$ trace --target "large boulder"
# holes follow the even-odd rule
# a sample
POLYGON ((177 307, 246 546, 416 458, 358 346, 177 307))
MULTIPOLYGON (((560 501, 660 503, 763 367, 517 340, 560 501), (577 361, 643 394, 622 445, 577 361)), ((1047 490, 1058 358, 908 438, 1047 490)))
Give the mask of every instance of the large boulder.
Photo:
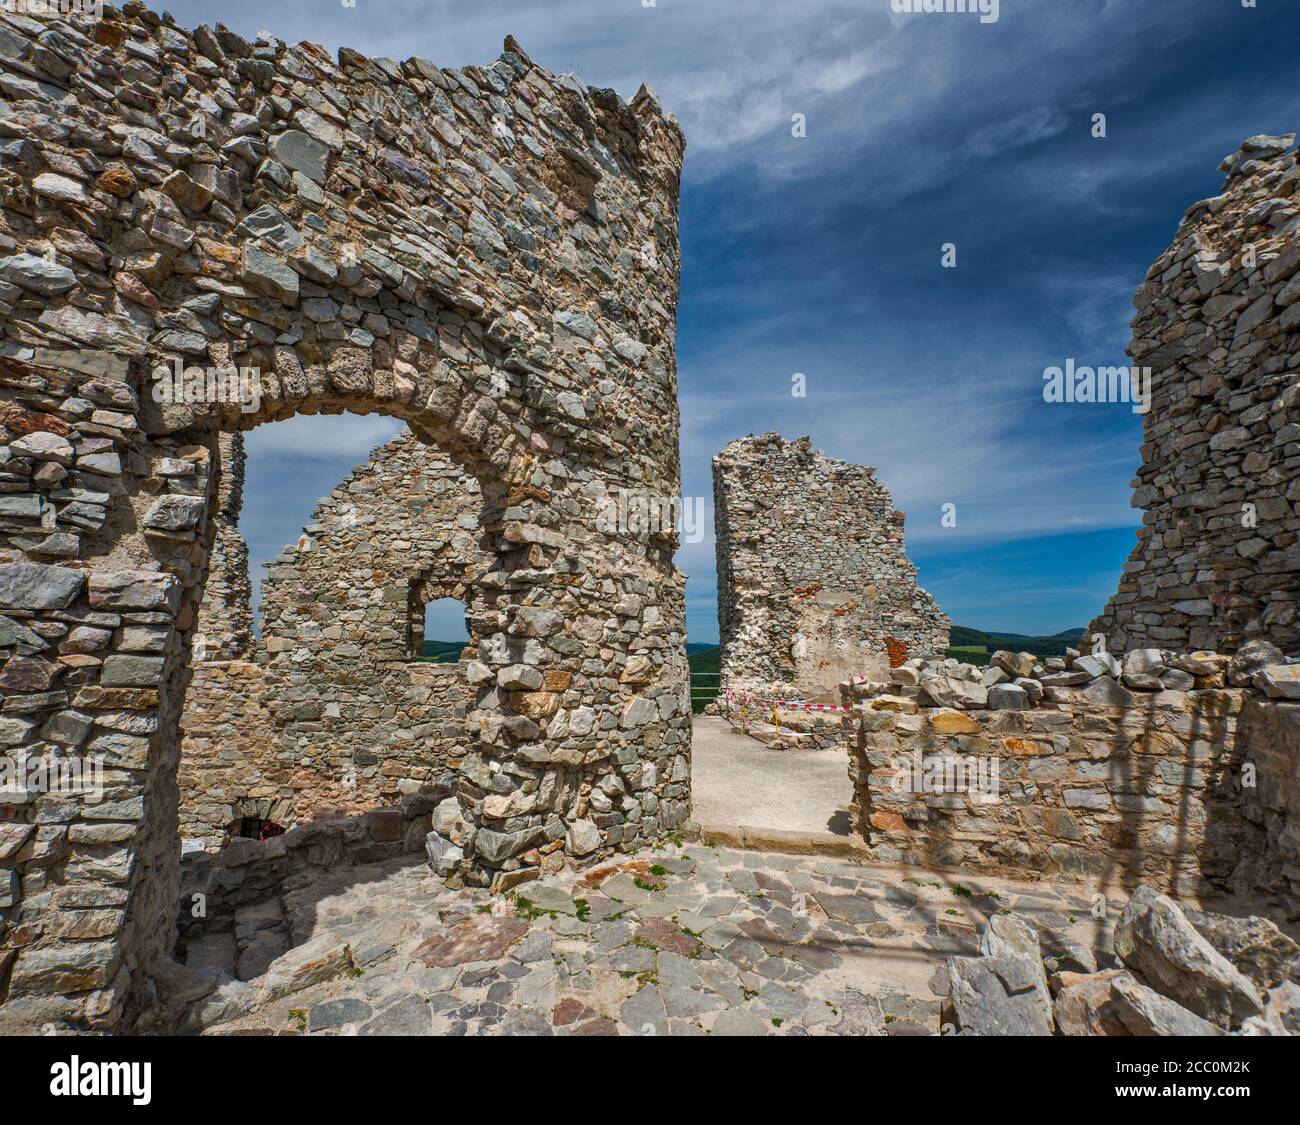
POLYGON ((956 1024, 964 1033, 980 1035, 1050 1035, 1052 1031, 1051 1007, 1044 1008, 1039 991, 1040 966, 1034 967, 1021 958, 980 957, 976 958, 954 958, 949 962, 950 999, 956 1024))
POLYGON ((1174 656, 1171 661, 1172 666, 1194 676, 1211 676, 1226 669, 1231 660, 1230 656, 1209 651, 1200 650, 1193 652, 1174 656))
POLYGON ((179 1025, 179 1030, 188 1034, 196 1034, 208 1027, 241 1017, 251 1011, 260 996, 255 985, 220 974, 218 985, 209 993, 193 1002, 186 1010, 179 1025))
POLYGON ((1263 1011, 1263 1001, 1255 985, 1205 939, 1193 926, 1173 900, 1146 885, 1138 888, 1124 909, 1115 932, 1115 950, 1125 966, 1139 973, 1153 989, 1226 1030, 1263 1011))
POLYGON ((1088 946, 1069 937, 1066 933, 1044 926, 1040 931, 1040 940, 1043 950, 1044 965, 1048 973, 1095 974, 1098 970, 1096 955, 1088 946))
POLYGON ((1089 677, 1093 679, 1106 675, 1117 679, 1122 673, 1122 667, 1117 659, 1107 652, 1091 653, 1075 658, 1069 666, 1072 671, 1087 673, 1089 677))
POLYGON ((989 691, 980 683, 970 681, 945 671, 928 670, 921 676, 920 689, 923 703, 927 702, 934 706, 968 710, 986 708, 989 691))
POLYGON ((990 659, 990 665, 1006 672, 1011 678, 1031 676, 1037 659, 1033 654, 1026 652, 1015 653, 1004 650, 1000 650, 993 653, 990 659))
POLYGON ((1145 648, 1133 650, 1125 654, 1122 664, 1124 685, 1133 689, 1147 691, 1159 691, 1165 686, 1161 678, 1167 670, 1160 649, 1145 648))
POLYGON ((464 859, 464 850, 436 831, 427 833, 425 846, 428 862, 436 874, 443 877, 451 876, 464 859))
POLYGON ((1093 680, 1083 688, 1083 695, 1091 702, 1100 706, 1119 707, 1129 707, 1135 704, 1134 696, 1111 676, 1103 675, 1093 680))
POLYGON ((1132 1036, 1194 1036, 1207 1037, 1225 1034, 1221 1029, 1151 989, 1139 983, 1127 974, 1120 974, 1111 984, 1111 1002, 1114 1012, 1132 1036))
POLYGON ((1113 988, 1118 977, 1133 981, 1131 974, 1123 970, 1108 970, 1104 972, 1087 974, 1063 972, 1052 979, 1057 989, 1053 1011, 1058 1032, 1067 1036, 1127 1036, 1132 1034, 1120 1017, 1114 1003, 1113 988))
POLYGON ((1279 930, 1273 922, 1258 916, 1242 918, 1185 908, 1182 912, 1199 934, 1207 940, 1214 949, 1229 961, 1263 993, 1275 988, 1287 980, 1300 984, 1300 945, 1279 930))
POLYGON ((432 814, 432 834, 438 834, 454 844, 459 845, 463 843, 466 827, 463 817, 463 810, 457 797, 447 797, 436 805, 432 814))
POLYGON ((326 933, 292 949, 272 961, 260 984, 265 1000, 274 1000, 352 971, 355 967, 351 945, 346 942, 341 942, 336 935, 326 933))
POLYGON ((76 600, 85 584, 85 575, 82 571, 61 566, 23 563, 0 564, 0 607, 34 611, 67 608, 76 600))
POLYGON ((988 710, 1030 710, 1033 706, 1025 689, 1015 684, 997 684, 988 688, 987 701, 988 710))
MULTIPOLYGON (((1034 928, 1012 914, 994 914, 989 918, 980 938, 980 948, 982 955, 990 957, 1023 957, 1038 961, 1041 965, 1042 958, 1040 940, 1034 928)), ((1042 991, 1046 992, 1046 980, 1044 975, 1042 991)))
POLYGON ((587 855, 599 848, 602 839, 600 831, 594 822, 584 819, 577 819, 570 824, 567 831, 567 841, 570 849, 575 855, 582 856, 587 855))
POLYGON ((1284 655, 1277 646, 1265 640, 1256 638, 1248 641, 1238 649, 1231 659, 1228 670, 1228 680, 1233 686, 1242 687, 1251 686, 1255 673, 1268 666, 1286 663, 1284 655))
POLYGON ((980 958, 954 958, 949 962, 950 999, 955 1020, 963 1032, 982 1035, 1051 1035, 1053 1023, 1052 1008, 1037 935, 1027 924, 1011 915, 993 915, 981 937, 980 958))
POLYGON ((1287 980, 1269 992, 1266 1004, 1266 1018, 1280 1029, 1293 1036, 1300 1036, 1300 984, 1287 980))
POLYGON ((1122 667, 1125 677, 1141 675, 1146 676, 1160 676, 1165 670, 1166 666, 1160 650, 1152 648, 1143 648, 1129 651, 1124 655, 1122 667))
POLYGON ((1274 664, 1263 667, 1254 673, 1253 682, 1271 698, 1294 700, 1300 700, 1300 664, 1274 664))

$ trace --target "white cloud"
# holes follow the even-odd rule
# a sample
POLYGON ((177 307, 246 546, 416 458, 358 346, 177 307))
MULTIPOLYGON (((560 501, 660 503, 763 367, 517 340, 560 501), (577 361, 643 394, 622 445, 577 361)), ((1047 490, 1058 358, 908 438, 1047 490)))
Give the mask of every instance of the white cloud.
POLYGON ((1021 111, 1008 118, 997 120, 976 129, 970 135, 968 150, 978 158, 987 158, 997 155, 1006 150, 1031 145, 1058 135, 1064 131, 1070 123, 1066 115, 1051 105, 1041 105, 1021 111))
POLYGON ((245 443, 250 458, 280 457, 329 459, 350 458, 357 462, 365 461, 373 449, 397 436, 405 426, 400 420, 382 415, 348 415, 336 416, 296 415, 286 420, 260 426, 246 434, 245 443))

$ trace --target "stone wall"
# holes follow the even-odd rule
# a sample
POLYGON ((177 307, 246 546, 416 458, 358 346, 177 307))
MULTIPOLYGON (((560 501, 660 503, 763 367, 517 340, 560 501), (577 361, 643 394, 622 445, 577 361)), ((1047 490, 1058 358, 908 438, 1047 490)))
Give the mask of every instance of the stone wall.
POLYGON ((0 847, 0 1027, 129 1028, 155 1004, 151 978, 171 952, 178 881, 178 731, 200 600, 217 533, 219 436, 303 413, 385 413, 401 419, 479 483, 479 528, 494 564, 469 605, 481 665, 457 781, 464 826, 459 879, 504 887, 539 870, 545 845, 584 863, 679 825, 688 813, 689 734, 682 581, 672 562, 676 532, 608 529, 601 501, 618 488, 671 498, 680 492, 674 334, 678 276, 677 204, 684 138, 648 88, 628 102, 537 68, 513 40, 490 66, 446 70, 420 58, 399 62, 203 27, 192 33, 137 3, 48 23, 0 12, 4 135, 0 140, 0 652, 0 733, 11 761, 101 762, 102 785, 51 791, 29 781, 9 796, 0 847), (186 368, 179 393, 162 375, 186 368))
POLYGON ((989 873, 1086 876, 1126 889, 1146 882, 1176 896, 1229 891, 1265 896, 1292 919, 1300 914, 1296 841, 1300 825, 1300 793, 1294 780, 1300 705, 1281 696, 1300 680, 1300 665, 1259 666, 1242 672, 1224 656, 1205 652, 1183 655, 1144 649, 1120 662, 1109 656, 1071 656, 1057 669, 1034 668, 1030 654, 997 653, 985 671, 953 661, 917 663, 896 669, 891 684, 844 684, 844 697, 858 708, 846 718, 855 823, 878 860, 989 873))
POLYGON ((1144 511, 1144 523, 1115 594, 1088 632, 1106 634, 1115 652, 1148 645, 1233 651, 1250 638, 1263 637, 1289 651, 1300 643, 1300 548, 1296 514, 1300 501, 1300 306, 1300 170, 1290 137, 1252 137, 1220 167, 1229 174, 1222 193, 1188 209, 1171 247, 1153 264, 1136 296, 1130 356, 1151 371, 1153 399, 1145 419, 1142 458, 1132 502, 1144 511))
POLYGON ((310 775, 299 775, 291 761, 281 759, 279 738, 265 699, 265 679, 262 667, 247 659, 196 662, 186 691, 178 778, 180 845, 185 848, 217 848, 228 842, 245 816, 287 827, 296 823, 301 792, 312 788, 310 775))
POLYGON ((905 555, 903 536, 904 513, 895 512, 890 494, 868 467, 830 460, 811 447, 807 437, 789 442, 772 433, 735 440, 713 458, 722 691, 755 690, 789 697, 820 695, 848 676, 868 672, 881 677, 891 664, 909 656, 941 653, 948 645, 949 623, 931 596, 915 584, 916 569, 905 555))
MULTIPOLYGON (((1246 889, 1279 892, 1290 918, 1300 918, 1300 701, 1281 702, 1265 699, 1249 700, 1243 712, 1244 760, 1255 769, 1255 785, 1243 789, 1243 814, 1263 834, 1265 853, 1252 864, 1246 889)), ((1300 693, 1293 693, 1293 701, 1300 693)))
MULTIPOLYGON (((481 543, 478 521, 483 502, 477 482, 408 430, 360 464, 322 502, 301 539, 272 561, 262 587, 263 635, 226 660, 195 661, 182 724, 181 825, 183 836, 211 848, 225 843, 241 817, 257 817, 287 828, 323 809, 353 813, 395 802, 459 759, 466 740, 465 721, 474 701, 467 675, 471 665, 420 663, 425 602, 445 597, 468 603, 494 557, 481 543), (245 694, 232 700, 232 686, 245 694)), ((223 639, 230 634, 206 591, 199 620, 223 639)), ((249 606, 222 602, 221 608, 241 620, 249 606)))
POLYGON ((254 640, 254 619, 247 545, 238 527, 242 508, 246 458, 243 433, 225 433, 218 436, 218 481, 213 512, 213 536, 203 597, 199 607, 196 631, 192 644, 196 665, 203 661, 234 659, 248 652, 254 640))
POLYGON ((218 852, 192 851, 183 857, 177 919, 179 953, 192 968, 212 964, 243 981, 262 974, 272 958, 310 939, 316 922, 316 898, 320 893, 317 880, 347 878, 347 869, 404 855, 422 855, 437 803, 447 795, 455 780, 443 774, 424 793, 405 796, 396 804, 349 817, 338 813, 313 819, 267 840, 237 840, 218 852), (195 912, 195 901, 202 901, 202 910, 195 912))

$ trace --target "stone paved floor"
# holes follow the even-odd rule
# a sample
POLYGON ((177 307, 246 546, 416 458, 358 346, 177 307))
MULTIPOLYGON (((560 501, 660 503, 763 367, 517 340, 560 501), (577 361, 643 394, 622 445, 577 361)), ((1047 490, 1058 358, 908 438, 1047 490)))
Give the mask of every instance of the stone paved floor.
POLYGON ((1101 964, 1108 963, 1112 928, 1123 902, 1112 899, 1107 919, 1091 918, 1089 889, 1075 884, 1030 884, 859 866, 849 861, 688 845, 648 851, 623 862, 520 886, 513 900, 476 891, 450 891, 421 864, 394 862, 320 891, 312 936, 349 942, 360 970, 268 1003, 207 1033, 305 1031, 309 1034, 917 1034, 938 1032, 948 956, 975 952, 978 928, 993 911, 1010 911, 1095 951, 1101 964))

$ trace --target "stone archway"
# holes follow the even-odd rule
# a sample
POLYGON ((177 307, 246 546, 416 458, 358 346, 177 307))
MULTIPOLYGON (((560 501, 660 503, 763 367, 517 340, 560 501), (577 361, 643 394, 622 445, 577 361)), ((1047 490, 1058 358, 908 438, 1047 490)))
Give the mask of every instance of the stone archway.
POLYGON ((214 543, 194 641, 183 720, 180 771, 182 840, 187 848, 211 850, 229 842, 240 819, 258 816, 289 828, 324 812, 354 814, 393 804, 430 786, 446 791, 447 774, 465 747, 465 720, 475 701, 462 665, 420 661, 425 600, 444 595, 457 598, 465 614, 494 558, 481 548, 479 485, 408 430, 375 449, 324 496, 303 535, 269 563, 261 585, 262 627, 254 641, 247 550, 237 524, 243 500, 242 434, 223 435, 214 543))
MULTIPOLYGON (((24 141, 2 172, 7 316, 0 377, 10 489, 0 549, 2 737, 11 759, 64 758, 103 764, 97 791, 22 791, 0 829, 0 1026, 124 1027, 153 1006, 152 968, 169 953, 177 887, 177 731, 198 604, 214 539, 219 435, 307 412, 380 412, 403 419, 479 481, 492 565, 472 606, 483 670, 460 780, 467 881, 505 885, 527 875, 543 842, 559 840, 581 862, 676 826, 687 816, 689 735, 681 580, 672 563, 673 533, 627 532, 600 522, 601 500, 615 487, 671 498, 679 491, 673 314, 677 293, 676 202, 683 138, 646 89, 630 102, 543 72, 513 42, 491 67, 442 70, 424 60, 392 61, 267 40, 255 46, 223 28, 188 33, 134 2, 67 39, 58 72, 13 94, 24 141)), ((28 66, 41 70, 53 57, 31 45, 28 66)))

